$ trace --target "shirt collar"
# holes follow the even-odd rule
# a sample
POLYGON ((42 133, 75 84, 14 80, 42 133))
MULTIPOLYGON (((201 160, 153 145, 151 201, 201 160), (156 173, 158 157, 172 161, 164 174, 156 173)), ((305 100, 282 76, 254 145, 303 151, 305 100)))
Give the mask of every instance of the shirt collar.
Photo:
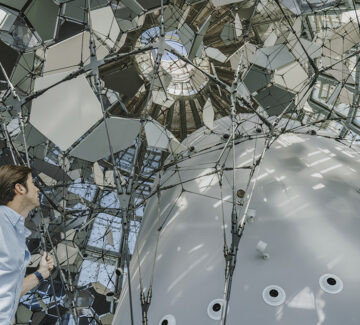
POLYGON ((15 211, 9 207, 4 205, 2 206, 0 206, 0 207, 4 212, 4 214, 8 219, 12 225, 16 228, 17 228, 20 233, 25 235, 25 237, 28 237, 31 233, 31 231, 26 228, 24 224, 25 222, 25 218, 15 211))

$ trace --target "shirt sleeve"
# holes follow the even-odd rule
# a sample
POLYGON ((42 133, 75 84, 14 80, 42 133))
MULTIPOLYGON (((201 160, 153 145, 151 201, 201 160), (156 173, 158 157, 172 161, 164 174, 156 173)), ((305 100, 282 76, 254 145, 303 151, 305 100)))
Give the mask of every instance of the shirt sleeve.
POLYGON ((16 235, 12 226, 9 222, 1 219, 0 226, 0 300, 0 325, 6 325, 10 324, 14 315, 14 309, 17 304, 15 301, 18 288, 18 278, 20 270, 18 264, 19 256, 17 256, 11 248, 16 235))

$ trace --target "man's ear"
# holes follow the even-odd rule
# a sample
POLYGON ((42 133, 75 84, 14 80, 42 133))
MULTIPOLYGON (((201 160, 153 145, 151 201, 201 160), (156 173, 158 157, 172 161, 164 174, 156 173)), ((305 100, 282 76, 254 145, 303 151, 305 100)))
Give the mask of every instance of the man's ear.
POLYGON ((21 184, 17 183, 14 188, 15 194, 25 194, 26 192, 26 191, 25 187, 21 184))

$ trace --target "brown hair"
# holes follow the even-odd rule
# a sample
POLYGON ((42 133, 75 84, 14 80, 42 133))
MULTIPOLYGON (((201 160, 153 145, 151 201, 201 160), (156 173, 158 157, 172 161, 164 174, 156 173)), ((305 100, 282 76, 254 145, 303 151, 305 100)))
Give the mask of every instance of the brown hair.
POLYGON ((0 205, 5 205, 9 202, 13 200, 15 193, 14 189, 16 184, 21 184, 27 189, 26 183, 28 176, 31 172, 30 168, 23 166, 8 165, 4 165, 0 167, 0 205))

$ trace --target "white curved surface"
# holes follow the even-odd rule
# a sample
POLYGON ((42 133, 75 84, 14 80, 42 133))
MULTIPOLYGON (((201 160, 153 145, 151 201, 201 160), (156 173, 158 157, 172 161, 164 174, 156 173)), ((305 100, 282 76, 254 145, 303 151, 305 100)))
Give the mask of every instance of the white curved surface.
MULTIPOLYGON (((240 243, 234 275, 227 324, 308 325, 337 325, 345 320, 346 325, 359 325, 360 311, 356 304, 360 299, 360 282, 357 275, 360 265, 360 195, 357 191, 360 184, 359 164, 360 155, 335 140, 307 134, 300 135, 288 134, 280 137, 266 153, 249 208, 257 210, 254 222, 247 225, 240 243), (262 298, 263 289, 272 284, 280 286, 287 293, 284 305, 272 307, 266 304, 262 298), (343 290, 337 294, 326 293, 320 288, 319 278, 326 273, 335 274, 343 281, 343 290), (265 251, 271 256, 264 260, 255 249, 260 240, 268 244, 265 251)), ((182 181, 184 192, 179 184, 161 192, 160 203, 160 215, 161 230, 155 268, 151 303, 148 313, 149 324, 157 324, 167 314, 174 315, 178 324, 212 325, 220 322, 209 318, 207 311, 209 303, 215 299, 224 297, 224 263, 222 218, 219 183, 215 174, 211 174, 223 146, 222 133, 229 133, 229 120, 225 118, 215 123, 215 134, 205 134, 204 129, 200 129, 183 142, 187 147, 194 146, 193 157, 168 168, 161 176, 161 188, 182 181)), ((144 288, 148 289, 151 276, 158 230, 157 199, 156 194, 147 204, 144 220, 138 239, 138 254, 136 248, 131 263, 131 277, 135 324, 142 324, 139 285, 139 260, 144 288)), ((225 225, 228 245, 230 241, 231 189, 232 170, 224 172, 223 189, 225 225)), ((121 325, 131 324, 128 294, 128 287, 124 286, 112 324, 121 325)), ((255 140, 249 140, 236 145, 236 166, 248 166, 252 162, 255 140)), ((238 169, 236 173, 236 189, 244 189, 250 169, 238 169)), ((264 140, 259 139, 255 150, 260 154, 264 140)), ((227 167, 232 167, 231 153, 223 164, 227 167)), ((256 129, 248 122, 243 128, 248 129, 256 129)))

